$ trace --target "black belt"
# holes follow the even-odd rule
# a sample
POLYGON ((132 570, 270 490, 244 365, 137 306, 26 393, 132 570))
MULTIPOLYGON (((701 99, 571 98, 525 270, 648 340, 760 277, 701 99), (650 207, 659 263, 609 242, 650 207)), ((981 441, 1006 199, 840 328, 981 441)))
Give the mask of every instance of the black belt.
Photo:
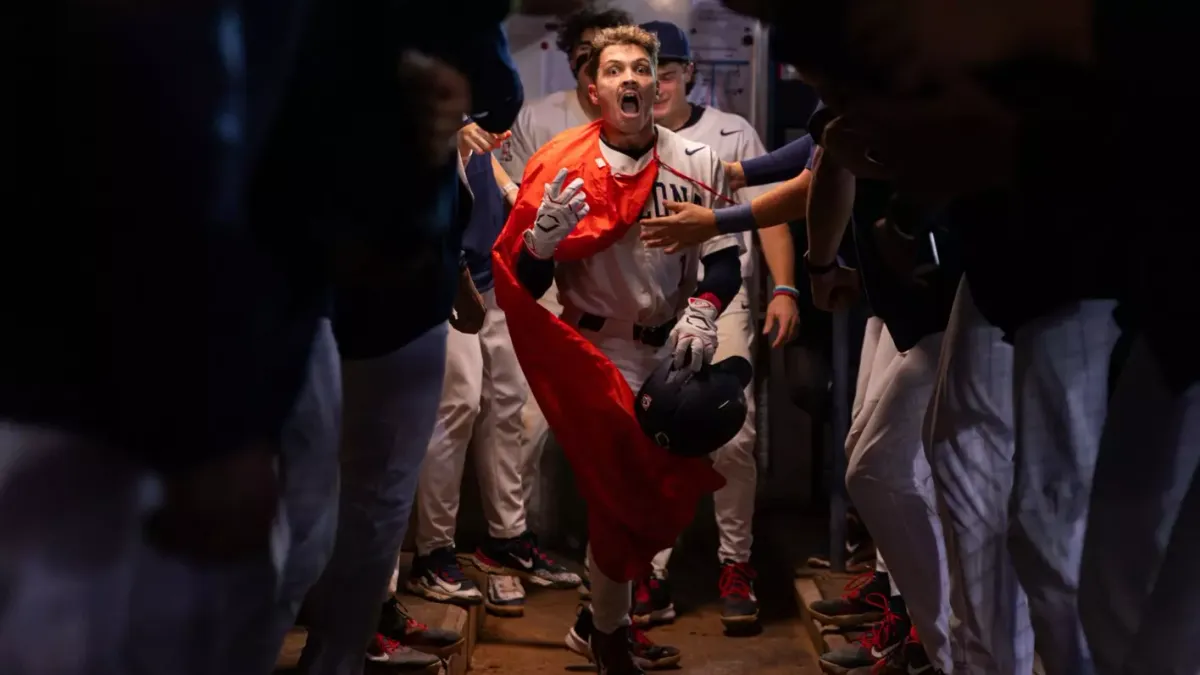
MULTIPOLYGON (((678 321, 673 320, 656 327, 647 327, 639 325, 634 325, 631 338, 652 347, 661 347, 667 343, 670 332, 678 321)), ((607 320, 606 318, 585 312, 581 314, 577 326, 582 329, 594 332, 601 332, 607 320)))

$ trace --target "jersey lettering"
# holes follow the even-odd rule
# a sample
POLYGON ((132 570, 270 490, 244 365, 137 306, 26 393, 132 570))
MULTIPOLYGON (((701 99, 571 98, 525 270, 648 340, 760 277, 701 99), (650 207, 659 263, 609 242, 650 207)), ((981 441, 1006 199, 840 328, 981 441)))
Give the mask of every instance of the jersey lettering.
POLYGON ((697 189, 691 186, 672 183, 668 184, 660 181, 656 181, 651 196, 643 210, 641 218, 664 217, 670 214, 664 206, 665 201, 684 202, 690 202, 697 205, 703 206, 703 200, 697 189))

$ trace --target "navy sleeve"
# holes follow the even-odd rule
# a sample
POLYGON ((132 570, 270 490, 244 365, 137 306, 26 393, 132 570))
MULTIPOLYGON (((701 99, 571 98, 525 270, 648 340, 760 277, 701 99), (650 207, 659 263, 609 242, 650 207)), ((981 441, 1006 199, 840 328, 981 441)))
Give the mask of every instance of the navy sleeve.
POLYGON ((701 259, 704 269, 704 277, 696 289, 695 297, 706 294, 712 294, 719 300, 722 310, 728 307, 735 297, 740 289, 742 282, 741 270, 738 247, 729 247, 710 254, 701 259))
POLYGON ((756 186, 785 181, 794 177, 806 169, 813 150, 813 139, 811 135, 805 136, 789 143, 768 154, 745 160, 741 162, 747 186, 756 186))
POLYGON ((717 229, 721 234, 729 234, 754 230, 758 229, 758 225, 754 216, 751 203, 746 203, 714 210, 714 216, 717 229))
POLYGON ((516 272, 517 279, 521 284, 535 299, 539 299, 548 291, 554 280, 555 263, 552 259, 542 260, 535 257, 526 249, 522 247, 517 261, 516 272))

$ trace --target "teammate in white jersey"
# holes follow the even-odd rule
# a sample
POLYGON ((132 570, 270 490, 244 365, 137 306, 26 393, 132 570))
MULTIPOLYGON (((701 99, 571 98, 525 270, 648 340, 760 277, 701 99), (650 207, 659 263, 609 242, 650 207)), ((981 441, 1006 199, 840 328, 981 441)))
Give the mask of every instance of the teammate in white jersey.
MULTIPOLYGON (((729 629, 753 625, 757 621, 758 607, 753 588, 755 573, 750 564, 752 524, 757 482, 756 443, 753 384, 747 390, 748 414, 740 434, 713 456, 714 466, 726 479, 726 486, 714 494, 714 506, 719 534, 720 592, 723 603, 722 620, 729 629)), ((688 103, 687 94, 694 81, 694 71, 688 38, 682 29, 671 23, 656 21, 641 26, 659 37, 658 86, 654 110, 657 123, 678 133, 683 138, 709 145, 723 162, 738 162, 767 153, 754 127, 741 116, 688 103)), ((752 307, 758 254, 752 233, 739 233, 743 248, 741 258, 742 290, 718 320, 719 348, 715 361, 731 356, 742 356, 752 363, 755 334, 752 307)), ((790 340, 798 315, 794 286, 794 253, 790 231, 785 224, 759 230, 767 263, 779 291, 768 307, 768 325, 777 324, 776 346, 790 340)), ((645 624, 671 621, 675 616, 666 569, 671 552, 668 548, 656 558, 652 575, 638 584, 635 591, 634 622, 645 624)), ((734 199, 744 203, 771 189, 773 185, 737 190, 734 199)))
MULTIPOLYGON (((636 222, 605 248, 578 260, 555 262, 555 252, 589 210, 582 176, 565 185, 566 167, 547 186, 534 226, 527 231, 517 266, 518 280, 537 298, 556 280, 564 308, 562 317, 610 359, 635 393, 650 373, 666 358, 695 369, 712 360, 719 343, 716 321, 724 308, 730 308, 742 285, 739 256, 743 250, 738 236, 725 235, 675 253, 644 247, 636 222)), ((586 68, 595 81, 589 88, 590 100, 602 110, 595 164, 604 165, 625 183, 641 183, 652 176, 643 206, 630 211, 632 218, 665 214, 665 201, 682 201, 712 207, 730 199, 730 191, 721 160, 711 148, 653 124, 657 43, 653 35, 635 26, 601 30, 593 43, 593 55, 586 68)), ((630 643, 631 582, 618 582, 604 573, 589 554, 593 607, 591 616, 585 611, 568 637, 568 645, 595 658, 603 674, 626 675, 642 672, 641 668, 658 664, 630 643)), ((539 172, 553 177, 556 166, 530 165, 526 175, 539 172)), ((534 160, 544 163, 552 153, 545 153, 534 160)), ((610 203, 620 198, 614 195, 603 196, 610 203)))

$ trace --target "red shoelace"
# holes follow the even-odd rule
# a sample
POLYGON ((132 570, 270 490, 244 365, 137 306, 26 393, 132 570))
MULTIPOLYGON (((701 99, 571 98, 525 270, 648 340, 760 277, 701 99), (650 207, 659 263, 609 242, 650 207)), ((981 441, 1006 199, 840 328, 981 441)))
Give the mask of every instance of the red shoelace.
POLYGON ((868 585, 874 578, 876 573, 873 569, 850 580, 845 586, 841 597, 844 599, 856 599, 862 595, 862 589, 868 585))
POLYGON ((391 654, 401 649, 404 646, 399 642, 381 634, 376 634, 375 638, 377 646, 383 654, 391 654))
POLYGON ((883 617, 880 622, 872 626, 860 639, 860 643, 868 649, 873 648, 881 650, 893 641, 896 625, 900 620, 901 616, 891 611, 886 597, 878 593, 871 593, 865 599, 866 603, 883 611, 883 617))
POLYGON ((723 566, 719 584, 721 598, 733 597, 742 598, 748 598, 752 592, 752 582, 757 575, 748 563, 733 563, 723 566))

